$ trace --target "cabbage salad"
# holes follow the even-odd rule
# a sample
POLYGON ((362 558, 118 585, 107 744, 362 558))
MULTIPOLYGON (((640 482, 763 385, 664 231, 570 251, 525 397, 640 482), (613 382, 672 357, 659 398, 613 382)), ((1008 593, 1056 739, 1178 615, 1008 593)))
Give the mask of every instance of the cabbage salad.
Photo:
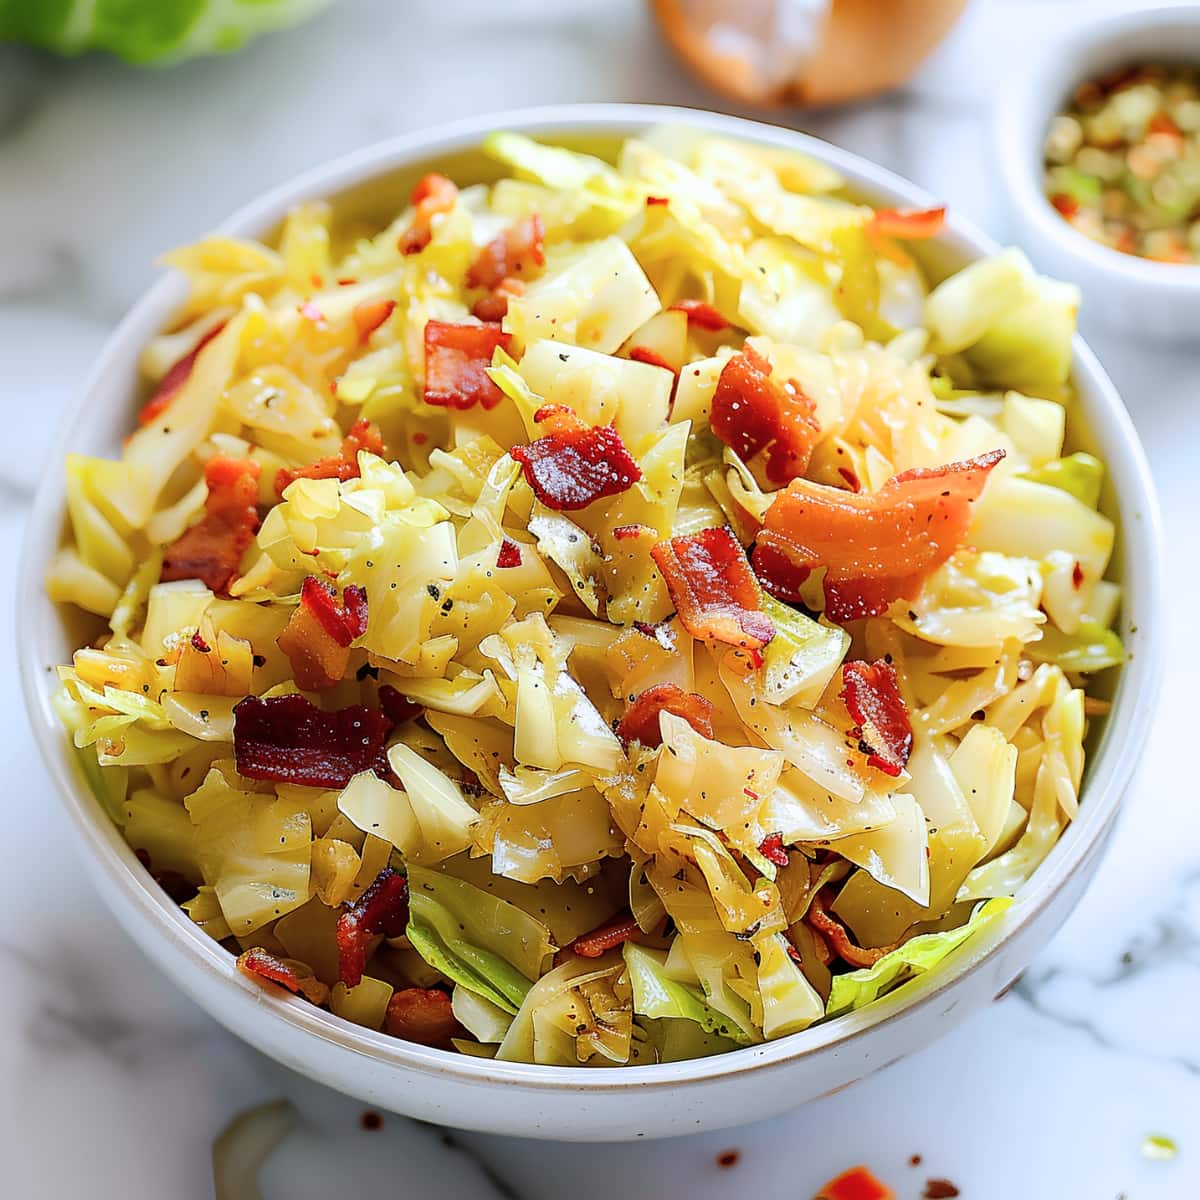
POLYGON ((631 1066, 709 1055, 785 1036, 863 1006, 938 964, 1002 913, 1077 812, 1088 722, 1108 706, 1084 695, 1093 676, 1120 663, 1112 521, 1098 510, 1103 464, 1068 444, 1075 289, 1038 277, 1016 250, 974 263, 931 288, 911 252, 941 229, 944 211, 875 210, 846 196, 837 172, 799 153, 664 127, 622 145, 615 164, 506 132, 487 139, 496 182, 471 185, 429 173, 383 231, 347 224, 318 202, 293 210, 273 246, 219 236, 166 256, 191 285, 174 325, 145 348, 146 398, 119 460, 68 457, 69 534, 48 575, 52 599, 95 614, 94 636, 60 672, 57 707, 95 794, 152 876, 246 973, 373 1030, 474 1056, 551 1065, 631 1066))

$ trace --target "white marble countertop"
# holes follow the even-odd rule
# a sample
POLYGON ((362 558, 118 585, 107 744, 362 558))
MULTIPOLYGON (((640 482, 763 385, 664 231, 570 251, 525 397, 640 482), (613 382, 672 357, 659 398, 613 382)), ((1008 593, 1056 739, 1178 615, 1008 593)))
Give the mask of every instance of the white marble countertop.
MULTIPOLYGON (((386 1186, 388 1193, 486 1199, 807 1197, 827 1177, 861 1160, 892 1182, 901 1200, 917 1200, 930 1176, 953 1179, 965 1200, 1196 1200, 1200 1187, 1200 825, 1184 740, 1194 738, 1194 661, 1182 652, 1171 661, 1159 721, 1106 863, 1078 911, 1014 991, 936 1046, 839 1094, 764 1125, 671 1142, 605 1148, 538 1144, 431 1130, 389 1115, 379 1133, 360 1131, 361 1106, 298 1080, 231 1038, 157 975, 114 923, 82 876, 66 823, 27 736, 14 681, 0 694, 12 738, 0 753, 8 848, 0 881, 5 986, 0 993, 0 1158, 6 1195, 18 1200, 186 1200, 211 1196, 210 1140, 239 1108, 285 1093, 308 1118, 266 1167, 265 1198, 301 1200, 386 1186), (1171 1134, 1181 1145, 1174 1162, 1149 1161, 1140 1151, 1147 1133, 1171 1134), (736 1147, 738 1164, 722 1169, 716 1155, 736 1147)), ((234 58, 143 74, 100 59, 64 64, 0 47, 0 376, 12 441, 0 473, 0 542, 12 563, 30 498, 54 427, 109 329, 149 278, 155 254, 196 235, 264 187, 331 155, 440 118, 530 103, 603 99, 713 104, 661 50, 639 0, 340 0, 335 12, 234 58)), ((1002 237, 1005 207, 987 157, 987 107, 992 94, 1019 84, 1022 47, 1072 19, 1086 1, 980 0, 915 83, 887 101, 791 120, 910 176, 1002 237)), ((1160 485, 1169 546, 1190 548, 1167 563, 1171 633, 1181 650, 1200 582, 1195 546, 1195 446, 1200 445, 1200 408, 1190 401, 1200 353, 1145 351, 1098 332, 1093 342, 1132 408, 1160 485)), ((12 629, 12 571, 0 581, 0 622, 12 629)), ((11 646, 3 640, 4 677, 14 680, 11 646)))

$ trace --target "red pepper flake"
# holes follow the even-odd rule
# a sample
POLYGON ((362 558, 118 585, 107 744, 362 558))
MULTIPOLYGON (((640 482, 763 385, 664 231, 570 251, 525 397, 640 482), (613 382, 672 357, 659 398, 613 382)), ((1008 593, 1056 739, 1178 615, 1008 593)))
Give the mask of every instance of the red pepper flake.
POLYGON ((333 686, 341 680, 347 668, 351 643, 365 633, 367 622, 367 598, 362 588, 353 585, 347 586, 340 601, 334 588, 313 576, 307 576, 303 582, 299 604, 276 643, 291 661, 295 683, 303 690, 319 690, 333 686))
POLYGON ((259 980, 265 980, 283 987, 293 994, 302 995, 315 1005, 323 1005, 328 1001, 330 993, 328 986, 314 976, 310 968, 293 960, 280 959, 259 947, 254 947, 243 952, 236 961, 236 968, 243 973, 259 980))
POLYGON ((941 1178, 932 1178, 927 1180, 923 1194, 922 1200, 953 1200, 961 1194, 959 1188, 949 1180, 941 1178))
POLYGON ((325 712, 298 694, 269 697, 247 696, 234 707, 234 747, 237 772, 245 778, 290 783, 329 789, 345 787, 356 773, 370 769, 386 778, 388 767, 384 745, 395 723, 383 710, 356 705, 325 712))
POLYGON ((784 846, 781 833, 772 833, 765 838, 758 848, 761 855, 769 862, 778 867, 786 867, 789 862, 788 853, 784 846))
POLYGON ((826 1183, 818 1192, 814 1200, 895 1200, 895 1193, 885 1185, 864 1166, 856 1166, 826 1183))
POLYGON ((558 511, 574 511, 585 507, 600 499, 622 493, 642 478, 642 473, 617 431, 610 426, 591 427, 584 424, 561 406, 547 406, 535 413, 535 420, 549 427, 549 433, 526 446, 512 446, 510 455, 522 465, 525 479, 543 505, 558 511))
POLYGON ((769 447, 765 468, 767 479, 782 486, 806 470, 821 431, 813 401, 793 381, 781 385, 771 377, 770 363, 749 346, 743 353, 731 357, 722 369, 713 395, 710 425, 713 433, 745 461, 769 447))
POLYGON ((1062 216, 1069 219, 1074 217, 1080 212, 1080 204, 1075 198, 1066 193, 1059 192, 1051 194, 1049 198, 1052 205, 1062 216))
POLYGON ((641 932, 638 923, 626 909, 625 911, 590 932, 581 935, 574 940, 568 948, 572 952, 581 957, 588 958, 599 958, 608 951, 630 940, 641 932))
POLYGON ((754 563, 770 582, 781 579, 783 562, 795 570, 826 567, 824 586, 827 616, 838 621, 881 615, 895 599, 915 597, 927 575, 948 559, 961 544, 970 520, 970 505, 982 492, 992 469, 1005 455, 998 449, 977 458, 936 468, 918 468, 896 475, 875 493, 855 493, 797 478, 779 493, 767 511, 756 541, 754 563))
POLYGON ((628 352, 628 356, 631 360, 668 370, 677 375, 674 367, 661 355, 656 351, 647 347, 639 346, 632 346, 628 352))
POLYGON ((389 1035, 422 1045, 452 1050, 452 1038, 466 1036, 466 1032, 453 1016, 451 996, 442 990, 415 987, 398 990, 391 998, 385 1014, 384 1031, 389 1035))
POLYGON ((645 201, 646 206, 650 207, 657 206, 667 206, 669 203, 669 198, 664 196, 648 195, 645 201))
POLYGON ((493 289, 510 278, 525 279, 535 278, 545 264, 543 224, 539 215, 535 213, 518 221, 501 233, 482 249, 466 275, 467 286, 493 289))
POLYGON ((518 544, 508 538, 503 538, 497 556, 497 567, 503 569, 518 567, 522 565, 522 553, 518 544))
POLYGON ((352 315, 359 337, 360 343, 365 343, 375 331, 387 321, 396 308, 396 301, 389 299, 371 301, 364 301, 355 306, 352 315))
POLYGON ((844 467, 839 467, 838 472, 852 492, 859 492, 863 491, 861 482, 856 473, 852 469, 844 467))
POLYGON ((275 490, 280 495, 295 479, 336 479, 342 482, 359 477, 358 453, 364 450, 376 456, 384 456, 384 446, 382 437, 377 427, 371 421, 361 418, 356 420, 343 442, 340 452, 336 455, 325 457, 303 467, 282 468, 276 473, 275 490))
POLYGON ((670 306, 669 311, 680 311, 684 313, 690 325, 712 332, 721 332, 731 327, 731 322, 712 305, 703 301, 692 299, 684 299, 670 306))
POLYGON ((861 744, 867 746, 868 764, 893 777, 897 777, 907 763, 912 749, 913 736, 909 715, 899 688, 895 667, 883 658, 873 663, 857 660, 844 663, 842 697, 852 718, 857 724, 861 744))
POLYGON ((173 364, 159 382, 154 392, 140 411, 138 419, 140 425, 147 425, 161 415, 169 406, 192 372, 200 352, 225 329, 226 322, 222 321, 204 334, 197 342, 193 349, 173 364))
POLYGON ((486 373, 497 347, 507 349, 511 339, 497 324, 452 324, 429 320, 424 330, 425 379, 424 402, 431 405, 466 410, 478 403, 487 411, 497 406, 503 398, 503 393, 486 373))
POLYGON ((716 1163, 718 1167, 727 1169, 736 1166, 740 1159, 740 1151, 736 1149, 729 1149, 718 1154, 716 1158, 716 1163))
POLYGON ((640 693, 628 706, 616 729, 617 735, 626 749, 635 741, 648 748, 662 745, 659 717, 661 712, 666 711, 683 718, 701 736, 711 739, 714 735, 711 717, 713 709, 711 702, 699 694, 685 692, 675 684, 658 684, 640 693))
POLYGON ((652 527, 637 523, 613 527, 612 535, 616 540, 620 541, 638 538, 647 533, 656 533, 652 527))
POLYGON ((921 1154, 913 1154, 909 1160, 909 1166, 915 1168, 920 1166, 923 1160, 921 1154))
POLYGON ((875 212, 870 222, 871 232, 879 235, 906 240, 925 240, 939 235, 944 228, 946 209, 944 205, 929 209, 880 209, 875 212))
POLYGON ((369 955, 368 946, 375 936, 397 937, 404 933, 408 920, 408 882, 406 877, 390 867, 385 867, 362 895, 338 917, 335 934, 339 961, 339 980, 350 989, 361 983, 369 955))
POLYGON ((255 460, 215 457, 206 464, 205 478, 208 489, 203 519, 190 527, 165 551, 160 579, 164 582, 187 579, 198 579, 215 592, 224 593, 235 576, 243 554, 252 541, 260 523, 257 510, 259 465, 255 460))
POLYGON ((431 172, 418 181, 411 195, 411 202, 414 208, 413 218, 408 228, 399 238, 398 247, 403 254, 409 255, 425 250, 432 238, 432 224, 435 217, 452 209, 458 197, 458 189, 446 176, 431 172))
POLYGON ((355 277, 341 277, 336 280, 337 285, 343 287, 356 285, 358 281, 355 277))
POLYGON ((761 649, 775 634, 774 626, 761 607, 759 586, 740 544, 729 529, 721 527, 660 542, 650 551, 662 574, 682 624, 693 637, 717 641, 746 649, 761 649))
POLYGON ((423 707, 404 696, 393 686, 384 683, 378 690, 380 705, 385 715, 397 726, 423 713, 423 707))
POLYGON ((381 1114, 373 1110, 367 1110, 362 1113, 360 1119, 360 1125, 366 1131, 379 1131, 383 1126, 384 1120, 381 1114))
POLYGON ((1085 579, 1084 571, 1080 562, 1077 560, 1074 564, 1072 574, 1072 583, 1075 590, 1081 589, 1085 579))
POLYGON ((415 445, 422 446, 428 443, 429 439, 428 434, 422 431, 417 431, 412 434, 411 440, 415 445))
POLYGON ((211 653, 211 648, 202 636, 198 630, 192 634, 190 641, 191 646, 200 653, 211 653))

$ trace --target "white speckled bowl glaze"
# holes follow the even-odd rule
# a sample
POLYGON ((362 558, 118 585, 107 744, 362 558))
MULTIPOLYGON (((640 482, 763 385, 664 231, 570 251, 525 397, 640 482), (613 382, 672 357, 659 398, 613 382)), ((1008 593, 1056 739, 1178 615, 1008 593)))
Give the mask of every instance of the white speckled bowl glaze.
MULTIPOLYGON (((22 563, 19 640, 23 687, 36 740, 78 834, 95 884, 121 925, 187 994, 237 1035, 287 1066, 379 1107, 454 1126, 526 1136, 595 1141, 667 1136, 750 1122, 835 1090, 931 1042, 1006 988, 1063 923, 1093 873, 1146 735, 1160 663, 1159 533, 1150 477, 1135 432, 1112 385, 1082 341, 1074 347, 1074 371, 1079 397, 1071 416, 1073 441, 1103 456, 1111 472, 1105 507, 1120 520, 1119 570, 1126 586, 1122 631, 1132 656, 1116 683, 1113 712, 1094 739, 1080 814, 999 926, 960 949, 940 970, 869 1007, 790 1037, 708 1059, 649 1067, 604 1070, 500 1063, 427 1049, 349 1024, 296 998, 270 993, 235 972, 233 957, 194 926, 150 878, 91 796, 51 707, 52 665, 69 659, 73 646, 71 615, 47 601, 41 585, 46 566, 62 535, 64 519, 62 456, 69 451, 113 455, 133 420, 139 350, 169 319, 182 294, 180 280, 166 277, 151 289, 114 332, 60 437, 35 504, 22 563)), ((625 105, 593 105, 518 111, 466 121, 380 143, 308 173, 249 205, 222 226, 230 234, 265 237, 299 201, 325 196, 354 211, 397 209, 416 177, 433 167, 467 181, 496 174, 476 149, 486 132, 503 127, 603 151, 659 121, 689 122, 714 132, 804 151, 835 166, 864 198, 889 206, 927 206, 932 198, 885 170, 814 139, 786 130, 700 112, 625 105)), ((952 214, 944 238, 929 248, 928 265, 936 275, 996 249, 982 234, 952 214)))
POLYGON ((1084 311, 1118 334, 1152 341, 1195 343, 1200 330, 1200 266, 1154 262, 1104 246, 1072 228, 1050 204, 1043 191, 1043 143, 1052 118, 1064 110, 1077 85, 1124 66, 1146 63, 1200 64, 1200 5, 1182 4, 1158 8, 1074 6, 1069 34, 1032 44, 1019 70, 1019 86, 1006 87, 994 100, 994 129, 999 171, 1011 199, 1014 236, 1041 271, 1081 286, 1084 311))

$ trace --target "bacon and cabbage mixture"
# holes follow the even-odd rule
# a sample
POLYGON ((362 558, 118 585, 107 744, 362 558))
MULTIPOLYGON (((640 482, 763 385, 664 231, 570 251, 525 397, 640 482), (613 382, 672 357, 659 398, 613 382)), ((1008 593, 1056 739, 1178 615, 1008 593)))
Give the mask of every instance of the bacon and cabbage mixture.
POLYGON ((116 462, 73 455, 66 464, 69 534, 49 574, 50 595, 96 616, 95 637, 62 669, 58 708, 97 796, 150 873, 248 974, 394 1037, 502 1061, 607 1066, 683 1059, 776 1039, 864 1005, 937 964, 1004 911, 1077 812, 1088 722, 1106 711, 1087 682, 1121 662, 1111 520, 1099 511, 1102 463, 1071 446, 1069 360, 1077 297, 1009 250, 930 286, 912 254, 941 229, 943 212, 877 211, 848 199, 831 168, 795 153, 664 128, 623 144, 615 164, 506 133, 484 147, 505 172, 489 186, 427 174, 384 230, 347 227, 322 203, 296 209, 273 246, 214 236, 166 258, 192 285, 175 325, 147 346, 142 414, 116 462))

